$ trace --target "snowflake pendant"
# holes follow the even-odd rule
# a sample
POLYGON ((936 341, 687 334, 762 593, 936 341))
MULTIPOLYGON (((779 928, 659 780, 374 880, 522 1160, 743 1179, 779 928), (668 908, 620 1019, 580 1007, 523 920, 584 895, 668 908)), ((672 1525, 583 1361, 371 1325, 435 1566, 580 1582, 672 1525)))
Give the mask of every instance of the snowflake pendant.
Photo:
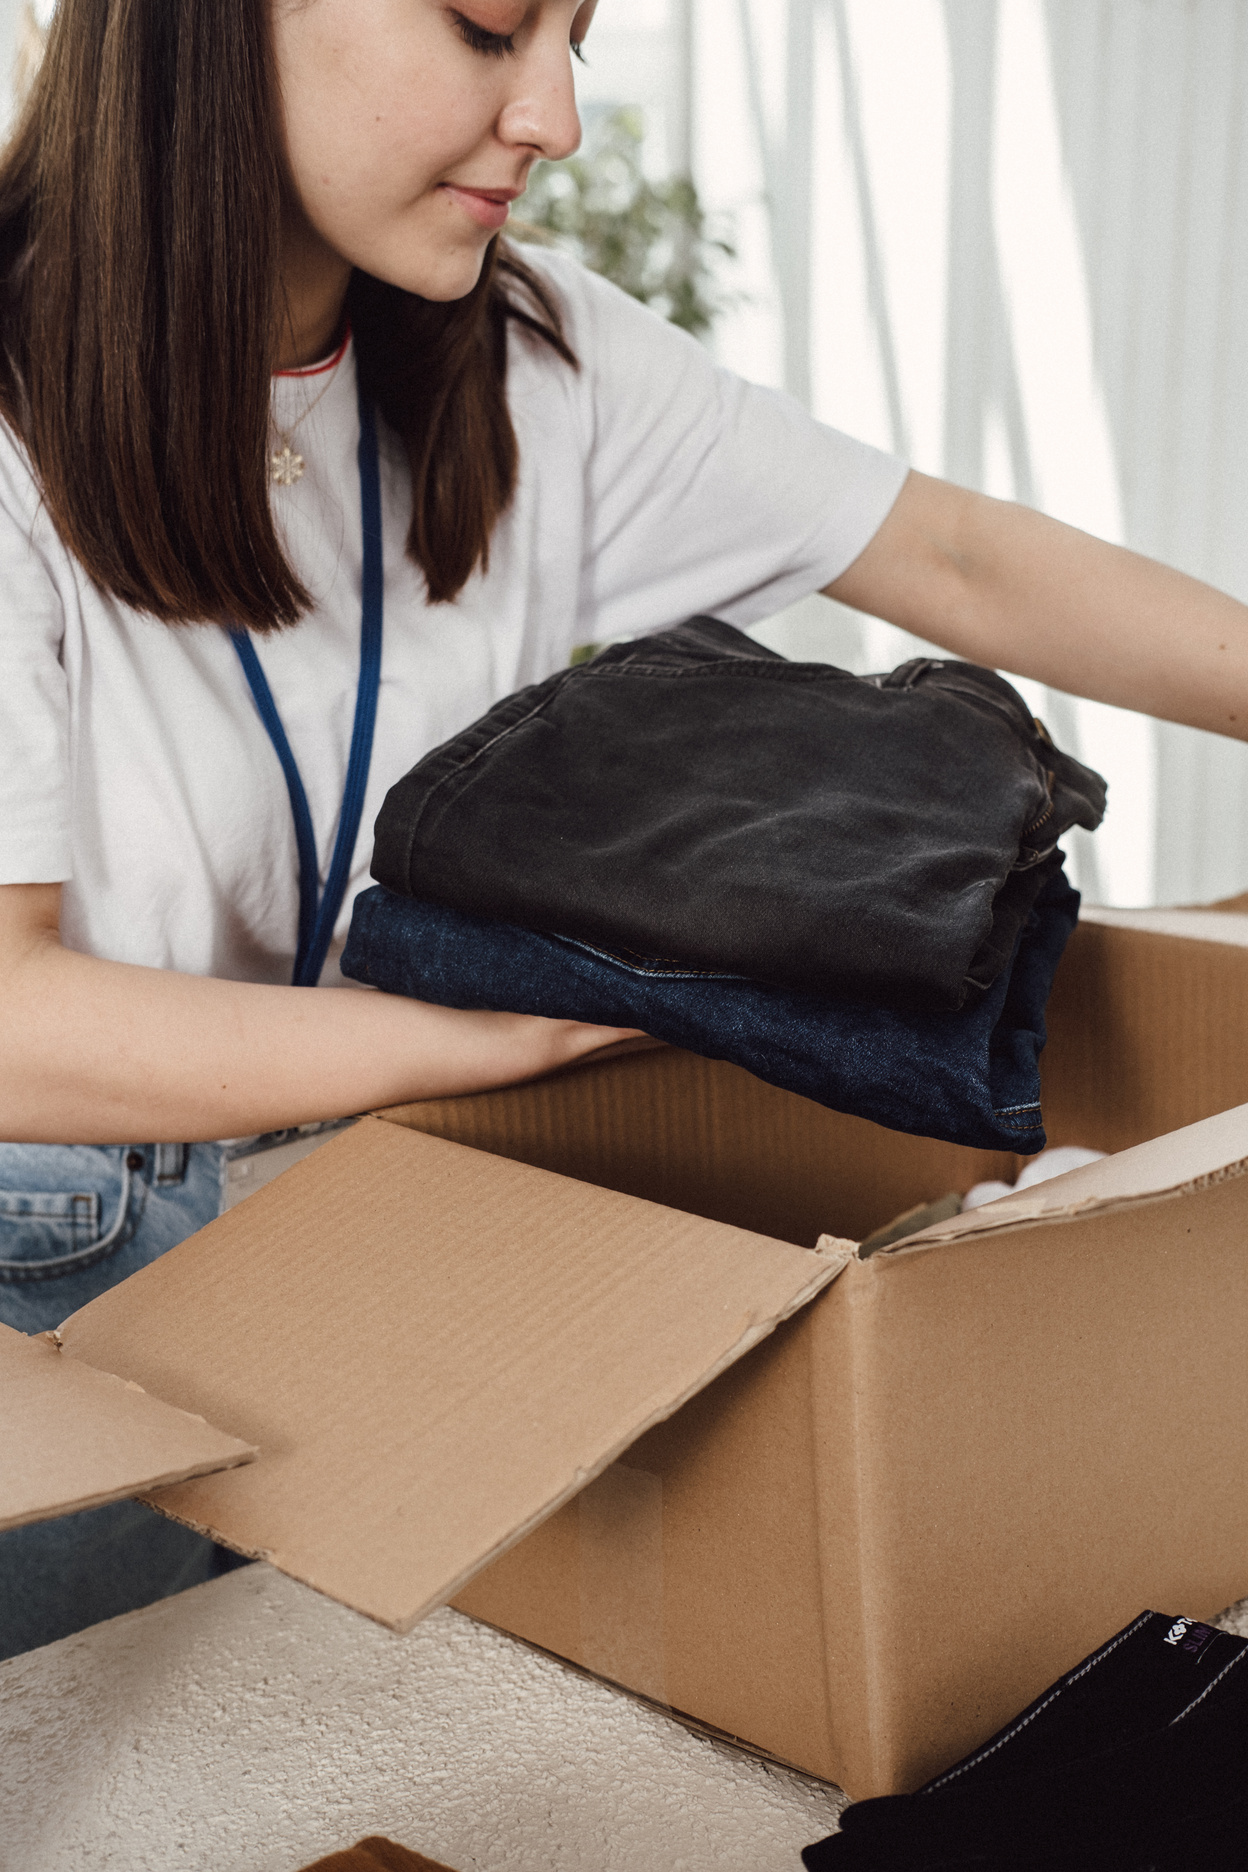
POLYGON ((291 486, 303 476, 305 466, 303 457, 292 450, 287 441, 280 452, 270 456, 271 478, 273 483, 285 486, 291 486))

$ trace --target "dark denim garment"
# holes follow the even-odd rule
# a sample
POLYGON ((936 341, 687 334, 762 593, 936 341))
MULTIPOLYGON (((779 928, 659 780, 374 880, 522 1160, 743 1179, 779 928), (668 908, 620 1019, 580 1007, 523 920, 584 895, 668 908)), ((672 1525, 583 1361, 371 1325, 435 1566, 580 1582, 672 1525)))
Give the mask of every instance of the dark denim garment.
POLYGON ((1248 1857, 1248 1641, 1192 1620, 1146 1612, 1065 1677, 972 1755, 913 1795, 863 1801, 845 1810, 840 1833, 802 1853, 807 1872, 972 1872, 1057 1872, 1242 1872, 1248 1857))
POLYGON ((654 637, 620 646, 506 699, 392 786, 377 820, 372 875, 392 892, 607 948, 815 993, 928 1009, 953 1009, 994 983, 1008 964, 1058 839, 1075 823, 1093 829, 1104 815, 1105 782, 1054 747, 1014 689, 995 673, 966 663, 918 658, 886 676, 862 679, 830 666, 789 662, 716 619, 700 618, 654 637))
POLYGON ((484 919, 373 887, 358 897, 341 966, 344 974, 388 991, 455 1008, 493 1009, 638 1028, 696 1054, 733 1061, 769 1082, 894 1129, 982 1148, 1032 1153, 1044 1148, 1037 1060, 1045 1038, 1043 1014, 1057 964, 1077 918, 1079 899, 1054 857, 1044 869, 1043 887, 1017 942, 1013 966, 961 1009, 930 1012, 891 1008, 847 996, 828 997, 621 953, 484 919))

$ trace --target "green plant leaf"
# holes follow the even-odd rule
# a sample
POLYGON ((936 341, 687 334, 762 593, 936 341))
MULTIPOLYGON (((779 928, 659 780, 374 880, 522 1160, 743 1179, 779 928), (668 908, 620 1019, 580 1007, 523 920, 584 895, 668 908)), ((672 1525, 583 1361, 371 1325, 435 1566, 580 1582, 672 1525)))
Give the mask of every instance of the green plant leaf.
POLYGON ((644 123, 639 110, 623 108, 606 113, 593 128, 585 152, 560 163, 541 162, 535 168, 510 228, 514 238, 564 247, 591 268, 696 337, 706 334, 729 301, 716 280, 718 261, 736 257, 729 230, 711 225, 692 180, 682 175, 654 183, 645 175, 642 162, 644 123))

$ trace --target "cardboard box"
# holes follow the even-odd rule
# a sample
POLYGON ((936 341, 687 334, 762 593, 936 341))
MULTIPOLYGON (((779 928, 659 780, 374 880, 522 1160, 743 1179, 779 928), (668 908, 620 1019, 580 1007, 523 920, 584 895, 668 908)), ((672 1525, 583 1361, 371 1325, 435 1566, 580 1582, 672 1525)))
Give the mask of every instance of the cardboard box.
MULTIPOLYGON (((737 1069, 666 1049, 617 1059, 508 1092, 417 1105, 364 1121, 65 1324, 40 1361, 92 1396, 62 1399, 55 1423, 28 1412, 26 1475, 47 1461, 39 1513, 56 1510, 55 1473, 75 1421, 102 1422, 136 1384, 166 1408, 169 1435, 202 1418, 228 1440, 211 1475, 203 1443, 177 1451, 188 1478, 151 1495, 153 1504, 398 1629, 444 1600, 861 1796, 911 1787, 965 1752, 1143 1606, 1208 1616, 1248 1591, 1248 1005, 1248 915, 1207 912, 1090 917, 1076 934, 1051 1005, 1045 1105, 1051 1141, 1098 1145, 1118 1155, 861 1257, 852 1244, 913 1203, 1018 1169, 1014 1159, 890 1134, 770 1088, 737 1069)), ((170 1449, 138 1450, 117 1413, 108 1475, 65 1484, 62 1508, 170 1478, 170 1449)), ((0 1481, 0 1518, 21 1494, 0 1481)))

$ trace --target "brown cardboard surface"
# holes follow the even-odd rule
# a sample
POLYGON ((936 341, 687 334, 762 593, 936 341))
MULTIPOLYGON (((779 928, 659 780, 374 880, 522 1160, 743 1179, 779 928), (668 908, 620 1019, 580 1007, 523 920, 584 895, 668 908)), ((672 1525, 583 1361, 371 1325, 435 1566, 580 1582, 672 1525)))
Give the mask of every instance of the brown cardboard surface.
POLYGON ((128 1383, 64 1357, 51 1335, 30 1338, 0 1324, 0 1419, 5 1427, 0 1453, 0 1530, 133 1495, 143 1489, 251 1461, 255 1449, 128 1383))
POLYGON ((1209 1616, 1248 1591, 1248 1179, 1240 1176, 1198 1187, 1181 1200, 1157 1200, 909 1253, 882 1254, 852 1268, 812 1316, 812 1331, 828 1333, 827 1355, 813 1362, 821 1446, 835 1449, 853 1426, 841 1476, 826 1479, 827 1587, 839 1653, 830 1657, 833 1684, 843 1683, 837 1753, 844 1781, 855 1794, 913 1787, 985 1738, 1048 1684, 1147 1606, 1209 1616), (853 1400, 833 1334, 852 1318, 853 1400))
POLYGON ((874 1231, 860 1244, 859 1255, 865 1259, 884 1248, 962 1213, 963 1193, 947 1192, 944 1196, 909 1209, 881 1228, 874 1231))
MULTIPOLYGON (((1078 926, 1060 966, 1046 1016, 1049 1040, 1042 1062, 1043 1109, 1050 1144, 1079 1144, 1116 1152, 1248 1101, 1248 1051, 1241 1038, 1248 1029, 1248 951, 1236 943, 1164 934, 1145 923, 1137 928, 1086 920, 1078 926)), ((1224 920, 1216 913, 1205 913, 1211 933, 1224 920)))
POLYGON ((832 1704, 839 1699, 825 1667, 827 1631, 817 1480, 829 1456, 818 1444, 811 1395, 811 1322, 821 1303, 788 1322, 683 1410, 636 1442, 623 1462, 650 1485, 635 1498, 638 1527, 621 1515, 605 1528, 601 1518, 574 1501, 457 1595, 455 1606, 627 1686, 664 1703, 818 1774, 835 1760, 832 1704), (656 1498, 660 1507, 662 1595, 658 1606, 633 1592, 629 1578, 640 1537, 649 1540, 656 1498), (616 1667, 603 1655, 605 1615, 616 1667), (647 1675, 658 1656, 662 1663, 662 1687, 647 1675))
MULTIPOLYGON (((601 1581, 652 1536, 653 1502, 661 1501, 663 1695, 674 1707, 864 1795, 910 1787, 978 1741, 1148 1602, 1211 1612, 1248 1589, 1248 1483, 1242 1390, 1248 1200, 1246 1113, 1233 1112, 952 1221, 849 1269, 812 1307, 626 1456, 648 1478, 644 1530, 617 1518, 606 1552, 596 1518, 567 1507, 457 1597, 460 1608, 596 1669, 601 1581), (922 1278, 883 1273, 913 1263, 922 1278)), ((390 1116, 653 1193, 676 1206, 750 1215, 801 1240, 813 1225, 859 1235, 921 1197, 992 1174, 979 1158, 886 1133, 775 1093, 731 1068, 674 1055, 586 1070, 578 1119, 566 1084, 414 1108, 390 1116)), ((1097 927, 1073 954, 1053 1044, 1076 1051, 1056 1065, 1061 1140, 1139 1146, 1164 1112, 1190 1121, 1242 1079, 1240 1025, 1223 1013, 1185 1021, 1187 968, 1226 1006, 1248 997, 1248 955, 1232 946, 1097 927)), ((615 1631, 616 1680, 652 1695, 653 1614, 643 1603, 631 1641, 615 1631)))
MULTIPOLYGON (((1108 1201, 1049 1226, 1042 1220, 857 1261, 806 1311, 627 1455, 627 1465, 652 1475, 662 1503, 664 1692, 670 1704, 864 1796, 914 1787, 977 1743, 1147 1604, 1208 1615, 1248 1591, 1248 1254, 1248 1177, 1213 1175, 1171 1195, 1108 1201)), ((633 1536, 618 1524, 607 1555, 575 1503, 470 1585, 457 1606, 595 1669, 581 1581, 625 1560, 633 1536)), ((643 1623, 632 1658, 618 1645, 616 1680, 652 1695, 639 1662, 655 1650, 643 1623)))
POLYGON ((965 1191, 981 1179, 1013 1181, 1023 1160, 1010 1153, 982 1151, 897 1134, 765 1084, 735 1065, 668 1049, 581 1067, 577 1072, 508 1090, 394 1108, 383 1115, 388 1120, 606 1187, 809 1247, 824 1233, 859 1241, 900 1213, 947 1190, 965 1191))
POLYGON ((887 1253, 911 1253, 944 1242, 966 1239, 1027 1223, 1061 1223, 1080 1215, 1121 1209, 1141 1202, 1183 1198, 1212 1183, 1242 1176, 1248 1171, 1248 1108, 1246 1104, 966 1212, 916 1230, 881 1250, 887 1253))
POLYGON ((328 1143, 227 1215, 67 1320, 60 1333, 68 1355, 140 1383, 259 1445, 263 1455, 251 1468, 162 1490, 154 1505, 397 1629, 406 1629, 532 1527, 834 1278, 853 1253, 849 1243, 821 1255, 592 1187, 369 1118, 328 1143))

